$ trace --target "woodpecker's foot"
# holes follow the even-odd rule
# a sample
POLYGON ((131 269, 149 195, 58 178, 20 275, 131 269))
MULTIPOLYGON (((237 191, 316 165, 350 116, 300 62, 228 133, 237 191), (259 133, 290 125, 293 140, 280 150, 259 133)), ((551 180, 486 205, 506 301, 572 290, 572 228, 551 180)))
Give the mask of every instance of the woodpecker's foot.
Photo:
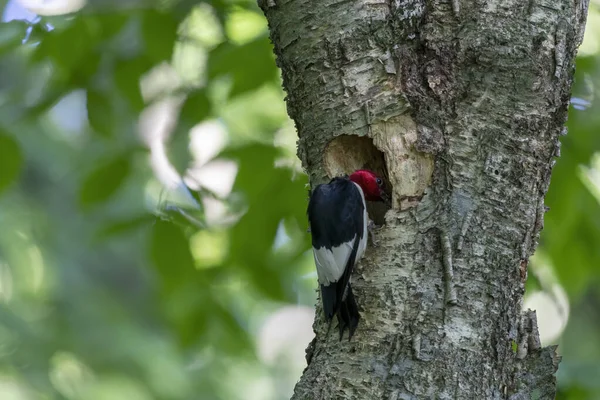
POLYGON ((348 341, 350 341, 355 332, 359 322, 360 316, 359 312, 358 311, 358 307, 353 297, 352 299, 352 303, 348 306, 349 312, 349 325, 348 323, 349 334, 348 341))
POLYGON ((348 337, 348 341, 350 341, 358 325, 359 317, 357 313, 355 316, 350 313, 347 308, 339 311, 338 318, 339 341, 342 341, 345 330, 348 329, 349 333, 348 337))
POLYGON ((342 340, 345 329, 348 328, 349 333, 348 340, 349 342, 352 337, 358 325, 360 315, 358 311, 358 307, 350 287, 348 287, 348 292, 346 300, 343 301, 337 314, 339 335, 340 335, 340 341, 342 340))

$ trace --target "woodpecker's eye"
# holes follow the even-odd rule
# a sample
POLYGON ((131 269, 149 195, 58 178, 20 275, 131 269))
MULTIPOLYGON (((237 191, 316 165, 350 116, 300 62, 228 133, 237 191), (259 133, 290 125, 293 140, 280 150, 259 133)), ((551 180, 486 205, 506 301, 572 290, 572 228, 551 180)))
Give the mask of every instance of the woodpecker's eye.
POLYGON ((383 183, 381 179, 379 178, 377 178, 376 181, 377 185, 381 186, 383 183))

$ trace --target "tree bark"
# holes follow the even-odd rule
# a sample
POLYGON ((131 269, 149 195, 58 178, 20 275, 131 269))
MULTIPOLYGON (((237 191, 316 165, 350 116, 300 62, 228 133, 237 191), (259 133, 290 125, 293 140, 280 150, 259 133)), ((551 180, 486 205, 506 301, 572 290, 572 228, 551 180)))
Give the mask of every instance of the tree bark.
POLYGON ((545 211, 544 200, 566 118, 576 50, 583 38, 588 0, 318 0, 261 0, 283 79, 288 110, 299 132, 298 154, 313 186, 332 177, 367 165, 385 174, 393 194, 393 206, 385 215, 385 225, 378 233, 379 247, 370 247, 352 276, 353 288, 361 309, 362 320, 352 341, 340 341, 333 328, 329 334, 319 305, 314 325, 316 337, 307 350, 308 365, 295 389, 293 399, 554 399, 555 374, 559 359, 554 348, 540 348, 535 313, 521 311, 529 255, 535 250, 545 211))

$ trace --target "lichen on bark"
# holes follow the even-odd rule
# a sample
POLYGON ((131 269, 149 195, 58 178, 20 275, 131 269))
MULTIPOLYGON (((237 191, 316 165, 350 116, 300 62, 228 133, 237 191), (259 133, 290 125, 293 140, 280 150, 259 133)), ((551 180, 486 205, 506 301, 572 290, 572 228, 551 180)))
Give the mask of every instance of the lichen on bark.
POLYGON ((352 341, 339 342, 335 334, 326 336, 327 326, 318 307, 308 365, 295 390, 294 399, 421 399, 498 399, 553 398, 558 359, 554 349, 535 347, 537 331, 534 317, 521 311, 528 258, 535 249, 545 210, 543 202, 567 112, 576 49, 582 40, 587 10, 587 0, 449 0, 373 0, 345 1, 271 0, 260 3, 266 16, 287 96, 287 108, 299 131, 298 153, 313 185, 324 182, 344 166, 326 163, 341 158, 326 154, 329 143, 340 135, 368 136, 382 153, 395 202, 385 216, 385 227, 378 232, 379 248, 370 248, 353 275, 353 287, 361 307, 362 321, 352 341))

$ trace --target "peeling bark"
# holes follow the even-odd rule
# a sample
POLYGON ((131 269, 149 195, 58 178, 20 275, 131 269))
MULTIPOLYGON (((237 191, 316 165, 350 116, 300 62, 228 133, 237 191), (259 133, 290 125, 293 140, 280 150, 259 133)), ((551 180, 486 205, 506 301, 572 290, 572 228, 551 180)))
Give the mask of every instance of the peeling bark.
POLYGON ((327 335, 327 326, 319 308, 314 325, 316 337, 307 352, 308 365, 295 389, 294 399, 554 399, 557 358, 554 348, 540 348, 535 313, 521 311, 528 258, 535 249, 546 209, 543 202, 567 113, 575 53, 583 37, 588 0, 448 0, 362 0, 352 1, 265 0, 260 4, 268 20, 278 64, 282 71, 288 110, 299 132, 298 153, 313 186, 360 164, 375 163, 373 151, 343 142, 328 146, 338 135, 368 137, 383 155, 386 180, 393 190, 393 206, 385 215, 385 225, 377 234, 380 247, 370 249, 353 274, 353 287, 361 308, 362 320, 351 342, 339 342, 336 334, 327 335))

